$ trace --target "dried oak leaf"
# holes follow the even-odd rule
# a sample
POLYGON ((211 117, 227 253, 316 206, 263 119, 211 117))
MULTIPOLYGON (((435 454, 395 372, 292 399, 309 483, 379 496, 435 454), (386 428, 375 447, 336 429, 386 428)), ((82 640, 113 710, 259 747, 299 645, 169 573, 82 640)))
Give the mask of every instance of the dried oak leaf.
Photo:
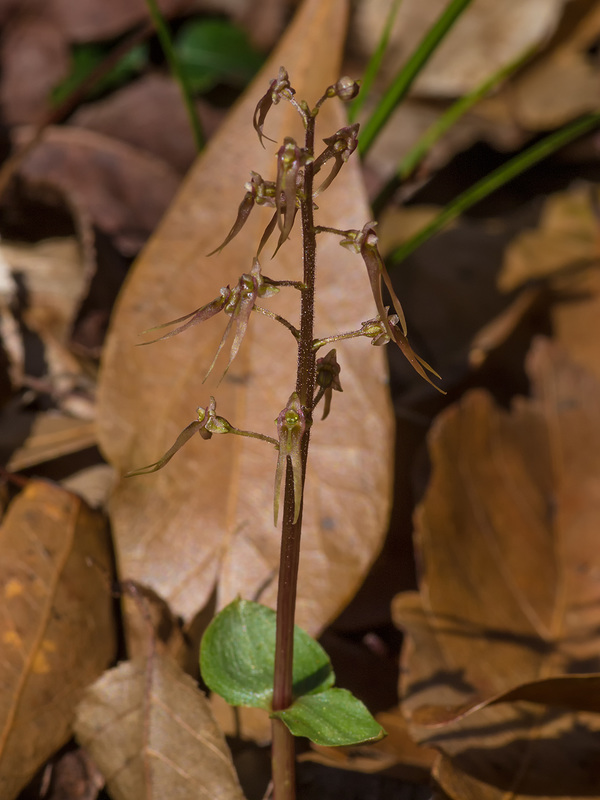
POLYGON ((153 797, 192 800, 205 796, 219 800, 244 800, 225 739, 213 719, 208 702, 193 680, 166 656, 155 654, 152 659, 128 661, 107 672, 87 691, 77 710, 76 733, 78 739, 90 753, 106 777, 108 791, 113 800, 146 800, 153 797))
POLYGON ((2 30, 0 97, 4 121, 10 125, 40 122, 42 115, 50 109, 50 91, 69 74, 69 57, 68 44, 64 31, 60 29, 48 8, 48 4, 43 1, 29 4, 30 8, 14 9, 8 16, 2 30))
MULTIPOLYGON (((254 107, 282 63, 288 68, 298 94, 313 103, 337 77, 344 34, 345 4, 340 0, 310 0, 301 10, 274 55, 192 169, 175 202, 130 275, 120 300, 106 344, 99 389, 99 438, 107 459, 123 473, 153 462, 163 454, 213 393, 217 398, 218 412, 237 427, 276 435, 275 421, 295 384, 295 343, 288 331, 255 314, 237 358, 218 389, 201 382, 224 329, 218 316, 171 340, 136 348, 141 331, 186 314, 218 295, 219 287, 234 283, 248 270, 271 211, 256 208, 240 234, 217 256, 206 258, 231 227, 243 188, 252 170, 274 178, 276 147, 264 150, 251 130, 254 107)), ((280 534, 273 526, 273 479, 278 453, 264 442, 222 435, 206 441, 194 436, 164 470, 151 475, 126 479, 118 485, 111 506, 119 561, 124 576, 148 585, 169 603, 174 612, 189 622, 216 590, 220 608, 239 594, 250 599, 262 590, 261 602, 274 606, 280 534)), ((393 438, 384 353, 363 341, 353 340, 338 348, 344 388, 337 408, 323 424, 313 425, 307 483, 297 616, 299 624, 315 635, 338 613, 358 588, 381 545, 388 521, 393 438)), ((360 258, 341 249, 335 236, 323 236, 319 242, 318 334, 348 330, 374 314, 368 283, 360 258)), ((360 229, 369 216, 358 165, 351 159, 319 203, 320 222, 345 229, 360 229)), ((296 230, 268 266, 269 278, 301 280, 300 231, 296 230)), ((299 135, 301 125, 294 112, 281 102, 266 121, 266 134, 280 141, 290 132, 299 135)), ((334 100, 326 102, 318 116, 319 129, 325 136, 344 125, 344 109, 334 100)), ((272 310, 298 323, 297 291, 289 289, 269 301, 272 310)))
MULTIPOLYGON (((567 0, 505 0, 500 4, 493 0, 480 0, 467 8, 437 50, 417 81, 415 90, 420 96, 439 97, 459 96, 475 88, 494 72, 515 59, 527 49, 544 42, 555 30, 567 0)), ((430 0, 426 3, 416 0, 403 0, 396 18, 385 64, 385 74, 390 79, 406 61, 408 55, 447 6, 446 0, 430 0)), ((390 4, 387 0, 364 0, 359 6, 355 24, 356 35, 366 51, 372 52, 377 44, 390 4)))
POLYGON ((503 93, 505 105, 516 122, 528 130, 545 130, 560 126, 584 113, 597 111, 600 99, 597 55, 595 51, 600 33, 600 8, 597 3, 591 3, 586 10, 581 10, 570 18, 566 16, 564 25, 560 27, 553 39, 553 46, 523 72, 503 93))
MULTIPOLYGON (((77 0, 76 4, 69 0, 40 0, 52 7, 52 12, 59 26, 71 40, 81 42, 99 41, 109 39, 120 35, 125 31, 148 19, 148 7, 144 0, 77 0)), ((198 5, 198 0, 158 0, 158 5, 163 14, 169 16, 188 12, 198 5)))
POLYGON ((416 514, 417 541, 424 572, 420 592, 397 597, 393 617, 409 633, 400 688, 412 735, 443 752, 434 774, 444 790, 453 798, 473 797, 497 800, 509 789, 515 797, 596 795, 600 777, 600 725, 595 702, 585 703, 585 691, 599 676, 600 589, 598 582, 597 518, 600 511, 600 385, 594 376, 572 363, 562 350, 540 339, 528 359, 534 397, 516 402, 510 412, 499 410, 486 393, 474 390, 437 420, 430 441, 433 472, 428 491, 416 514))
MULTIPOLYGON (((19 172, 27 181, 50 184, 61 189, 76 207, 83 207, 97 227, 114 240, 117 247, 126 257, 135 255, 154 229, 175 194, 180 178, 174 170, 158 158, 118 141, 94 132, 74 127, 50 127, 45 130, 41 141, 25 159, 19 172)), ((27 141, 23 132, 17 139, 21 142, 27 141)))
POLYGON ((49 756, 71 737, 74 708, 86 686, 95 680, 111 662, 117 646, 112 612, 113 604, 109 585, 112 556, 104 518, 91 510, 77 497, 49 483, 33 480, 10 506, 0 529, 0 589, 4 598, 0 620, 0 683, 3 687, 0 696, 0 796, 5 800, 13 799, 49 756))
MULTIPOLYGON (((180 88, 172 77, 158 74, 150 74, 142 77, 103 99, 85 104, 70 118, 70 124, 90 130, 127 143, 134 147, 153 154, 181 173, 185 172, 193 162, 197 152, 180 88)), ((211 137, 222 119, 222 113, 199 99, 195 104, 207 138, 211 137)))
POLYGON ((509 292, 529 282, 575 272, 600 260, 600 227, 594 194, 598 195, 599 187, 579 184, 568 190, 551 195, 544 205, 538 225, 534 230, 527 230, 516 237, 506 249, 502 267, 498 277, 498 287, 505 292, 509 292))

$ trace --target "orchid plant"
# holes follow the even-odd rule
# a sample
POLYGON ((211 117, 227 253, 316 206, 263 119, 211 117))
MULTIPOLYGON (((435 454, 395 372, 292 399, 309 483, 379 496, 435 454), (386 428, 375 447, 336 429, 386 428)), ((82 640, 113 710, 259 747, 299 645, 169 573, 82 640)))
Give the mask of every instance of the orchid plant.
POLYGON ((214 434, 230 434, 261 439, 277 451, 274 488, 274 521, 277 526, 284 483, 278 602, 276 613, 256 603, 237 600, 218 614, 208 628, 201 645, 201 671, 206 684, 232 704, 264 707, 273 718, 273 785, 275 800, 289 800, 294 797, 294 735, 306 736, 319 744, 350 744, 378 739, 385 734, 361 702, 345 690, 335 688, 332 667, 320 645, 294 626, 295 603, 302 524, 303 491, 314 408, 323 400, 323 420, 329 415, 334 391, 342 391, 339 365, 335 348, 316 358, 322 347, 351 338, 366 337, 376 347, 394 341, 417 372, 431 384, 437 373, 413 351, 408 340, 405 316, 379 251, 375 222, 367 222, 361 230, 344 230, 314 225, 315 197, 327 190, 358 145, 358 124, 347 125, 323 140, 326 147, 315 156, 315 124, 320 108, 330 97, 350 101, 358 94, 358 84, 347 76, 329 86, 313 108, 298 100, 283 66, 256 107, 253 124, 262 145, 267 137, 263 129, 271 108, 283 101, 294 107, 303 121, 305 136, 302 146, 287 136, 278 150, 276 180, 268 181, 252 171, 232 227, 221 244, 210 255, 219 253, 242 229, 256 205, 274 210, 252 258, 251 270, 240 277, 236 287, 222 287, 217 298, 186 315, 149 331, 172 329, 144 345, 178 335, 221 312, 230 318, 208 373, 208 377, 233 332, 225 374, 238 353, 253 312, 263 314, 292 332, 298 351, 297 385, 276 420, 276 436, 239 429, 218 414, 213 396, 206 407, 197 409, 197 418, 181 432, 174 445, 156 462, 129 474, 139 475, 160 470, 197 431, 206 440, 214 434), (355 330, 315 338, 314 311, 317 235, 338 235, 342 246, 360 255, 366 268, 377 314, 355 330), (262 274, 260 255, 276 230, 279 234, 274 252, 285 244, 299 215, 301 220, 303 247, 303 281, 275 281, 262 274), (298 291, 300 299, 300 328, 259 304, 285 288, 298 291), (383 300, 382 280, 390 296, 393 313, 383 300), (329 166, 329 172, 315 189, 315 177, 329 166))

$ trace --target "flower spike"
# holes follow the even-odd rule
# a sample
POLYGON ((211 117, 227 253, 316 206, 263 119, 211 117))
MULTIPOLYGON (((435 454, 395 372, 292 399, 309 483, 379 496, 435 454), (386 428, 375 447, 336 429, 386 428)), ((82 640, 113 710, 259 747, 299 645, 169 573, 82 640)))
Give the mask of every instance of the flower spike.
POLYGON ((332 158, 336 159, 330 173, 320 186, 313 193, 313 197, 323 192, 330 185, 356 148, 358 144, 358 137, 359 123, 342 128, 333 135, 323 140, 327 146, 325 150, 317 157, 314 163, 314 173, 316 174, 326 162, 332 158))
POLYGON ((274 510, 274 521, 277 526, 281 485, 288 456, 289 457, 293 476, 294 492, 294 514, 293 523, 297 522, 301 507, 303 483, 301 448, 302 439, 306 429, 306 417, 297 393, 293 391, 285 408, 281 411, 276 420, 279 439, 279 452, 275 477, 274 510))
POLYGON ((264 148, 263 138, 273 141, 263 133, 263 127, 268 112, 272 105, 277 105, 282 98, 291 100, 296 91, 290 86, 288 73, 284 67, 280 67, 278 78, 272 80, 266 93, 259 101, 254 112, 253 125, 258 135, 260 143, 264 148))

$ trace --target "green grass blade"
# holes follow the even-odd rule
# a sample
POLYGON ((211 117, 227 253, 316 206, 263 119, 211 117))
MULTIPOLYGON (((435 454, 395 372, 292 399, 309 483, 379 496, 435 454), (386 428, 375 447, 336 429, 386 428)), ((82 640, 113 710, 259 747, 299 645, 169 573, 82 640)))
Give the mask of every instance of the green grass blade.
POLYGON ((156 0, 146 0, 150 15, 154 25, 166 59, 172 74, 178 83, 180 88, 196 146, 199 152, 205 144, 205 139, 201 124, 193 101, 193 97, 188 80, 182 68, 174 48, 173 41, 168 27, 158 7, 156 0))
POLYGON ((424 228, 392 252, 386 261, 389 266, 395 266, 403 261, 417 248, 465 211, 525 171, 578 137, 600 125, 600 111, 581 118, 551 134, 508 161, 459 195, 450 203, 424 228))
POLYGON ((364 72, 361 83, 361 90, 355 100, 350 104, 348 116, 351 123, 355 121, 369 93, 371 87, 380 69, 381 63, 387 48, 393 25, 402 0, 394 0, 385 23, 380 40, 364 72))
POLYGON ((453 103, 430 127, 422 136, 412 149, 407 153, 398 166, 396 177, 401 181, 406 180, 414 171, 434 144, 465 114, 499 84, 521 66, 532 53, 532 49, 528 49, 526 53, 522 54, 517 58, 494 73, 473 90, 453 103))
POLYGON ((498 70, 465 96, 460 98, 454 103, 431 125, 399 163, 396 173, 386 183, 372 202, 373 216, 378 217, 398 186, 411 176, 437 141, 465 114, 478 102, 507 77, 520 67, 533 53, 534 49, 530 48, 516 59, 498 70))
POLYGON ((362 129, 358 148, 360 153, 364 157, 394 110, 406 95, 417 77, 450 29, 472 0, 450 0, 450 2, 438 19, 425 35, 416 50, 398 74, 370 118, 362 129))

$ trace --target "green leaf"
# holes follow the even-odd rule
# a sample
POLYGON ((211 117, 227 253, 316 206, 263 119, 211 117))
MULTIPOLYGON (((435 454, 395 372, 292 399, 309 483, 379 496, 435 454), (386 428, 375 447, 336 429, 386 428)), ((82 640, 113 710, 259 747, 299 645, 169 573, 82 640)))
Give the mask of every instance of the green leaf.
MULTIPOLYGON (((200 668, 203 679, 209 688, 221 696, 231 705, 258 707, 271 710, 274 672, 276 616, 273 610, 259 604, 238 598, 221 611, 212 621, 203 636, 200 655, 200 668)), ((333 685, 335 678, 329 658, 321 646, 304 631, 295 626, 294 639, 293 692, 296 697, 322 691, 333 685)))
MULTIPOLYGON (((69 76, 52 90, 51 99, 53 105, 58 106, 69 97, 90 74, 96 67, 100 65, 110 51, 106 46, 95 44, 85 44, 72 47, 71 60, 71 70, 69 76)), ((93 97, 109 89, 113 89, 125 83, 144 68, 148 62, 148 46, 143 44, 132 48, 109 72, 96 83, 88 95, 93 97)))
POLYGON ((378 740, 386 735, 384 730, 371 715, 363 703, 346 690, 337 688, 330 688, 315 694, 305 695, 296 700, 288 709, 272 713, 271 716, 280 719, 295 736, 303 736, 320 745, 334 746, 349 745, 378 740))
POLYGON ((225 83, 245 87, 263 64, 263 56, 253 48, 243 30, 225 20, 217 19, 196 19, 182 26, 175 45, 182 67, 193 90, 199 92, 206 92, 219 83, 225 83))
POLYGON ((452 200, 431 222, 392 252, 386 260, 390 267, 399 264, 426 241, 465 211, 520 174, 585 133, 600 125, 600 111, 581 118, 549 135, 505 163, 452 200))
POLYGON ((451 28, 472 0, 450 0, 448 5, 434 24, 427 32, 410 58, 399 72, 369 119, 362 128, 358 147, 360 154, 364 157, 394 110, 407 94, 416 79, 428 61, 451 28))

